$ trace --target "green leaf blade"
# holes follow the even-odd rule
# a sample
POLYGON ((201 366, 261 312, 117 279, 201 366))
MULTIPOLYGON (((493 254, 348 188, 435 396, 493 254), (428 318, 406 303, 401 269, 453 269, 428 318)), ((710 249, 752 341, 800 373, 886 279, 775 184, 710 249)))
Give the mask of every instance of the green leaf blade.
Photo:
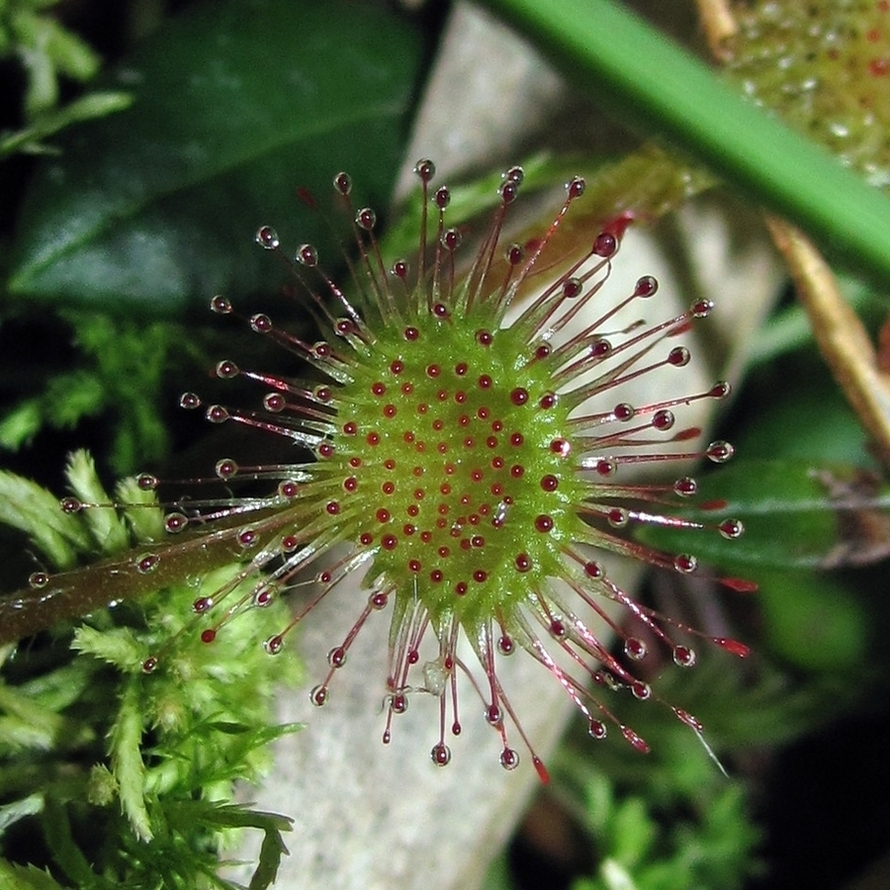
POLYGON ((824 249, 845 264, 867 272, 877 281, 885 281, 890 273, 890 201, 814 143, 793 132, 770 115, 744 99, 703 64, 679 48, 616 0, 565 0, 559 3, 542 3, 538 0, 486 0, 486 5, 529 36, 562 70, 599 100, 616 107, 623 119, 634 120, 645 133, 655 133, 695 157, 768 208, 800 226, 824 249))
POLYGON ((700 480, 700 503, 721 502, 718 509, 682 511, 688 518, 706 525, 706 529, 647 528, 639 536, 648 543, 671 552, 690 552, 706 563, 749 571, 758 569, 823 568, 864 564, 886 556, 890 547, 882 537, 874 538, 875 523, 890 525, 886 512, 890 502, 890 490, 859 468, 789 460, 744 460, 700 480), (739 518, 746 530, 740 539, 726 540, 711 530, 726 517, 739 518))
POLYGON ((256 247, 252 236, 260 224, 274 222, 300 240, 317 242, 322 250, 333 246, 324 218, 301 203, 297 194, 305 188, 327 203, 332 174, 348 168, 363 189, 361 199, 385 202, 400 156, 402 123, 412 95, 420 56, 417 36, 397 17, 382 10, 339 0, 321 6, 307 1, 282 4, 266 0, 227 0, 190 9, 145 44, 116 73, 114 86, 130 90, 135 100, 131 109, 69 132, 61 158, 44 163, 33 184, 23 210, 21 252, 14 258, 10 289, 21 295, 170 313, 220 290, 248 291, 280 281, 283 271, 256 247))

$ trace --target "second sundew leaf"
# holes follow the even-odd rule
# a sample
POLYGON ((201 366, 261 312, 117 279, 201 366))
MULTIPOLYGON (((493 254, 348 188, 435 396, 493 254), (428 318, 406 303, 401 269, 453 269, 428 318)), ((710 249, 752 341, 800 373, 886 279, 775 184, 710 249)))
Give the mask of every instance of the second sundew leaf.
POLYGON ((890 7, 886 0, 790 0, 778 3, 761 0, 738 10, 740 28, 730 72, 742 84, 746 93, 768 107, 778 110, 789 124, 828 147, 846 163, 860 171, 873 185, 886 187, 890 182, 890 7))
POLYGON ((727 515, 743 520, 746 534, 730 543, 717 536, 703 536, 690 529, 647 528, 641 537, 658 547, 693 551, 701 561, 718 566, 741 567, 743 572, 757 579, 757 569, 824 568, 871 563, 890 555, 890 486, 879 481, 871 472, 855 467, 776 459, 739 461, 721 472, 700 479, 700 503, 708 508, 688 512, 688 518, 706 525, 718 525, 727 515))
POLYGON ((111 75, 111 86, 130 90, 135 101, 128 111, 70 130, 59 140, 62 156, 43 163, 29 189, 19 226, 19 252, 14 258, 9 290, 26 297, 171 314, 222 289, 244 294, 279 282, 283 276, 252 244, 257 226, 270 219, 289 220, 289 227, 323 251, 334 244, 322 214, 308 210, 306 194, 328 196, 331 170, 349 169, 366 190, 358 199, 384 206, 400 156, 405 117, 411 101, 420 59, 418 33, 380 5, 334 0, 321 4, 306 0, 224 0, 191 7, 143 45, 111 75))

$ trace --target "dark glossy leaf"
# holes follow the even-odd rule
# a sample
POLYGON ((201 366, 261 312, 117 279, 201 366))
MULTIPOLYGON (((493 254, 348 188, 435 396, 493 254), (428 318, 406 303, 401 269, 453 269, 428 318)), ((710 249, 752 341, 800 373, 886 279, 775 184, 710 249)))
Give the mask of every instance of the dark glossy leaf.
POLYGON ((684 511, 684 515, 713 529, 723 518, 734 517, 743 521, 746 532, 737 540, 725 540, 715 530, 678 530, 647 528, 640 535, 648 542, 670 551, 695 553, 704 563, 745 568, 829 568, 870 563, 890 555, 890 486, 860 468, 798 461, 741 461, 701 479, 699 504, 720 504, 714 509, 684 511))
POLYGON ((407 23, 377 4, 344 0, 217 0, 190 8, 142 46, 116 70, 106 86, 128 89, 135 98, 130 110, 66 132, 61 157, 44 162, 30 188, 20 222, 9 290, 23 296, 170 314, 222 290, 238 294, 274 285, 284 278, 283 268, 252 243, 258 225, 276 224, 286 244, 313 241, 324 253, 336 244, 323 215, 330 205, 331 177, 343 168, 353 173, 358 202, 385 204, 401 155, 403 132, 419 65, 419 38, 407 23), (307 207, 306 193, 317 197, 322 214, 307 207))

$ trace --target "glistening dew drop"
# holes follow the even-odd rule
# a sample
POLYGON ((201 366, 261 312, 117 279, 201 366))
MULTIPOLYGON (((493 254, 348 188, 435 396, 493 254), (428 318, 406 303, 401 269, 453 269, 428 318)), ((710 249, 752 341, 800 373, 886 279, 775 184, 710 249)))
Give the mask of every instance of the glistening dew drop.
MULTIPOLYGON (((695 400, 725 398, 730 388, 723 380, 701 392, 635 405, 615 395, 626 382, 686 365, 691 355, 676 339, 714 308, 702 299, 672 318, 616 331, 615 313, 634 303, 653 305, 658 283, 649 275, 611 303, 603 290, 623 230, 620 224, 593 237, 588 250, 530 298, 529 289, 554 263, 547 250, 570 205, 585 191, 581 177, 567 183, 564 203, 543 236, 525 245, 501 243, 502 227, 523 180, 520 167, 507 171, 499 188, 500 202, 467 270, 460 273, 457 255, 463 233, 446 225, 449 190, 432 186, 435 165, 423 159, 414 168, 422 186, 423 213, 416 259, 385 265, 376 237, 374 210, 350 205, 351 181, 345 172, 334 177, 334 188, 353 216, 358 252, 354 299, 327 275, 312 244, 298 246, 290 265, 327 329, 327 339, 309 343, 279 327, 267 313, 245 319, 253 330, 280 343, 312 369, 311 380, 244 369, 228 358, 216 366, 217 378, 248 378, 267 390, 257 411, 203 402, 194 392, 182 395, 183 407, 203 410, 211 424, 238 423, 287 438, 308 454, 300 463, 242 468, 225 457, 216 464, 216 477, 228 483, 240 478, 273 480, 277 487, 269 497, 220 502, 191 501, 166 515, 167 532, 177 535, 192 524, 223 520, 232 546, 244 555, 244 568, 230 584, 193 604, 203 641, 210 643, 240 614, 266 605, 312 575, 317 589, 307 605, 263 645, 271 655, 281 651, 291 630, 348 575, 361 574, 366 594, 361 602, 342 601, 356 617, 349 633, 333 644, 311 701, 324 706, 364 624, 388 611, 391 626, 383 740, 389 743, 395 718, 418 690, 440 698, 439 723, 429 755, 441 767, 452 759, 447 737, 460 732, 459 687, 475 687, 500 744, 500 764, 513 770, 521 759, 510 736, 518 734, 543 781, 546 777, 499 677, 499 664, 521 648, 550 671, 589 722, 591 736, 602 739, 611 723, 640 751, 648 746, 587 688, 592 678, 596 687, 626 687, 640 700, 656 696, 626 665, 646 657, 646 643, 627 634, 604 607, 611 602, 621 604, 685 668, 697 658, 687 639, 696 633, 635 602, 608 574, 608 554, 621 554, 684 575, 697 571, 695 555, 663 553, 633 540, 633 528, 642 523, 695 526, 668 511, 696 494, 696 482, 686 475, 663 484, 622 481, 623 471, 639 463, 730 459, 733 447, 721 440, 693 450, 668 444, 695 440, 700 431, 678 426, 675 413, 695 400), (619 659, 580 616, 577 603, 599 615, 624 644, 626 659, 619 659), (479 666, 464 665, 457 653, 460 640, 468 640, 479 666), (552 654, 565 651, 578 670, 568 673, 552 654)), ((259 246, 283 255, 279 236, 265 225, 256 233, 259 246)), ((724 520, 709 530, 732 540, 743 532, 740 521, 724 520)), ((228 297, 216 296, 211 308, 221 315, 238 315, 228 297)), ((710 641, 740 656, 748 651, 737 641, 713 637, 710 641)), ((700 733, 696 718, 674 707, 676 717, 700 733)), ((163 651, 146 661, 145 670, 161 669, 163 651)), ((734 590, 750 589, 744 581, 723 578, 734 590)), ((154 569, 144 557, 140 571, 154 569)))

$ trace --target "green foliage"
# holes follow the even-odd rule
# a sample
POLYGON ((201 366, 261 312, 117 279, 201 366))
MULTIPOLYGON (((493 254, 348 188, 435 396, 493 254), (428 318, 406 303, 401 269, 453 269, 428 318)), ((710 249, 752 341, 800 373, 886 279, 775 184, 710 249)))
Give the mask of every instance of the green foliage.
MULTIPOLYGON (((122 512, 110 506, 86 511, 68 512, 60 509, 58 497, 31 481, 9 472, 0 472, 0 521, 25 533, 55 569, 71 568, 81 556, 111 555, 131 546, 131 528, 137 541, 154 540, 163 533, 162 515, 151 492, 145 492, 131 481, 123 480, 118 489, 122 503, 126 505, 122 512)), ((112 500, 98 478, 92 457, 82 450, 69 455, 66 476, 72 493, 84 503, 98 505, 111 504, 112 500)))
MULTIPOLYGON (((856 664, 821 665, 812 674, 780 667, 760 653, 747 664, 724 653, 701 649, 699 664, 681 676, 668 670, 653 684, 663 704, 637 701, 625 690, 609 703, 615 717, 643 737, 652 749, 647 755, 631 754, 614 727, 604 741, 593 742, 579 720, 552 765, 552 785, 548 790, 581 829, 591 848, 592 871, 574 882, 571 890, 673 890, 677 888, 740 888, 769 865, 761 860, 763 833, 755 818, 756 786, 745 772, 751 764, 822 726, 870 706, 875 690, 876 673, 856 664), (701 739, 663 706, 665 701, 682 706, 705 726, 701 739), (715 750, 727 772, 717 767, 709 748, 715 750)), ((514 886, 506 856, 494 862, 486 878, 485 890, 511 890, 514 886)))
MULTIPOLYGON (((812 330, 804 308, 794 300, 782 305, 765 321, 756 338, 750 345, 748 360, 749 369, 755 369, 796 351, 805 351, 812 346, 812 330)), ((872 288, 865 282, 851 275, 839 273, 835 278, 847 302, 869 322, 879 325, 886 313, 886 299, 881 290, 872 288)), ((825 396, 833 398, 835 393, 823 392, 825 396)), ((820 389, 831 390, 831 386, 827 385, 820 389)), ((857 453, 861 456, 861 447, 857 453)))
POLYGON ((38 869, 33 866, 18 866, 0 860, 0 877, 8 890, 63 890, 63 886, 56 881, 45 871, 38 869))
POLYGON ((96 92, 82 97, 61 108, 57 108, 60 96, 60 81, 64 78, 86 83, 99 71, 100 57, 85 42, 61 23, 49 10, 57 4, 57 0, 0 0, 0 58, 15 58, 24 70, 27 82, 23 105, 27 126, 14 133, 0 133, 0 159, 16 152, 41 153, 53 150, 43 141, 76 122, 99 118, 126 108, 131 102, 127 93, 119 91, 96 92))
MULTIPOLYGON (((627 758, 616 743, 604 742, 592 753, 589 739, 580 736, 566 748, 555 774, 557 792, 564 796, 593 843, 597 865, 592 875, 576 881, 572 890, 669 890, 699 887, 741 888, 758 867, 756 850, 761 834, 752 822, 750 802, 744 784, 721 773, 694 733, 674 719, 666 708, 650 708, 633 712, 632 725, 650 744, 653 752, 645 758, 627 758)), ((703 719, 706 714, 719 725, 713 697, 700 685, 698 697, 684 685, 683 696, 703 719)), ((724 658, 705 659, 696 669, 714 677, 724 658)))
POLYGON ((660 697, 694 713, 704 726, 703 739, 716 751, 727 771, 721 771, 697 734, 676 719, 668 707, 638 702, 628 695, 615 699, 614 714, 646 739, 652 750, 647 756, 630 756, 617 733, 594 746, 580 725, 570 737, 554 771, 555 789, 589 835, 596 864, 593 874, 575 883, 573 890, 671 890, 675 888, 740 888, 763 868, 758 850, 763 836, 755 822, 751 788, 743 772, 752 752, 772 750, 856 706, 841 695, 851 675, 825 674, 802 683, 764 658, 745 666, 726 654, 703 650, 698 665, 682 677, 668 671, 655 684, 660 697))
POLYGON ((35 483, 7 471, 0 471, 0 521, 25 532, 54 567, 67 568, 75 564, 78 553, 83 552, 90 546, 90 538, 78 518, 64 513, 58 508, 58 499, 35 483))
MULTIPOLYGON (((193 6, 103 77, 103 88, 59 107, 59 79, 90 80, 100 65, 97 55, 56 17, 51 0, 0 0, 0 57, 18 60, 26 74, 22 129, 0 134, 0 160, 21 152, 62 154, 44 161, 3 246, 3 324, 16 313, 63 314, 77 347, 73 360, 27 368, 0 354, 6 408, 0 420, 0 447, 19 452, 48 430, 60 430, 78 441, 86 420, 101 418, 109 432, 100 461, 121 474, 166 457, 172 434, 160 403, 178 377, 194 380, 194 359, 208 365, 205 334, 191 325, 138 321, 135 311, 173 317, 222 288, 234 297, 267 289, 283 277, 250 242, 257 224, 274 220, 301 239, 317 242, 327 265, 337 238, 296 197, 301 186, 326 200, 331 172, 344 167, 366 191, 355 200, 384 206, 401 153, 419 68, 419 34, 377 4, 234 0, 193 6)), ((263 629, 234 622, 213 646, 196 645, 189 605, 236 569, 232 566, 47 633, 22 651, 3 650, 0 672, 0 840, 13 856, 22 837, 42 837, 54 869, 0 860, 0 885, 14 889, 229 887, 216 873, 231 830, 248 827, 265 836, 251 888, 266 887, 274 877, 288 820, 231 804, 231 782, 261 770, 269 741, 296 728, 271 725, 268 695, 296 670, 292 662, 269 659, 251 643, 263 629), (163 649, 162 663, 152 675, 139 670, 146 656, 163 649)), ((755 407, 732 437, 743 460, 702 483, 705 497, 730 501, 727 510, 695 514, 707 523, 731 511, 747 521, 747 537, 724 546, 717 534, 656 539, 758 579, 766 648, 806 679, 761 666, 756 676, 699 666, 678 689, 658 687, 663 697, 691 703, 721 751, 747 744, 778 745, 857 705, 873 686, 873 667, 865 657, 882 614, 854 578, 818 571, 821 566, 880 557, 882 544, 860 533, 885 521, 887 493, 855 419, 827 378, 784 359, 811 339, 802 311, 792 306, 756 338, 754 360, 766 379, 750 387, 755 407)), ((624 14, 619 4, 573 0, 558 4, 491 0, 514 17, 538 15, 566 22, 583 47, 557 53, 579 73, 603 64, 594 89, 619 96, 622 114, 641 109, 698 158, 718 158, 728 182, 748 187, 815 224, 830 245, 886 271, 886 204, 776 147, 774 122, 735 114, 734 96, 712 103, 700 93, 702 71, 666 63, 661 38, 649 32, 628 41, 602 17, 624 14), (693 132, 686 103, 705 114, 705 132, 693 132)), ((597 748, 595 766, 573 746, 560 771, 566 794, 598 851, 598 870, 576 888, 736 887, 751 867, 756 839, 742 785, 720 777, 690 732, 668 717, 662 729, 647 726, 642 710, 633 720, 656 754, 639 760, 619 745, 597 748)), ((55 496, 20 476, 0 470, 0 521, 24 531, 49 565, 60 569, 162 534, 160 513, 132 480, 121 482, 114 499, 142 508, 63 514, 55 496)), ((581 169, 606 207, 655 207, 687 197, 684 169, 644 151, 609 164, 540 159, 526 165, 526 186, 547 185, 581 169)), ((488 181, 453 192, 454 222, 470 218, 495 197, 488 181)), ((83 455, 72 464, 71 487, 94 504, 109 501, 83 455)), ((559 45, 550 22, 529 27, 542 45, 559 45)), ((854 305, 886 305, 886 294, 867 292, 854 305)), ((263 611, 258 618, 277 629, 283 616, 263 611)))
POLYGON ((30 154, 53 154, 58 150, 51 144, 47 144, 46 140, 74 124, 99 118, 128 108, 132 102, 132 97, 128 93, 111 91, 103 91, 87 94, 57 110, 42 111, 34 115, 28 126, 14 132, 5 132, 0 135, 0 160, 18 152, 30 154))
MULTIPOLYGON (((56 632, 70 639, 70 650, 37 640, 30 649, 5 648, 0 676, 0 836, 7 856, 16 856, 15 833, 36 823, 41 831, 62 886, 101 890, 113 887, 201 888, 233 886, 217 876, 220 850, 236 827, 262 830, 265 839, 251 886, 260 890, 272 882, 284 846, 279 834, 290 826, 287 819, 229 803, 235 780, 255 778, 268 763, 268 743, 300 727, 272 723, 272 696, 278 683, 297 680, 295 660, 269 658, 255 641, 288 620, 281 603, 260 611, 252 621, 233 622, 212 646, 201 644, 189 608, 196 596, 208 595, 240 568, 234 564, 205 577, 187 580, 136 603, 122 603, 89 616, 70 633, 56 632), (160 656, 158 669, 147 674, 141 666, 150 653, 160 656)), ((76 553, 111 554, 136 542, 134 529, 156 533, 162 515, 151 494, 127 482, 118 491, 139 496, 122 509, 100 508, 70 516, 58 510, 58 500, 7 473, 4 482, 18 481, 43 508, 19 518, 19 526, 39 541, 36 532, 50 514, 72 520, 78 531, 65 539, 76 553)), ((101 504, 109 501, 88 454, 73 454, 68 469, 69 485, 78 496, 101 504)), ((44 872, 0 862, 13 887, 54 887, 44 872)))
POLYGON ((119 475, 135 472, 141 465, 157 463, 168 455, 170 443, 165 399, 172 403, 176 376, 208 363, 197 331, 188 337, 183 326, 160 322, 140 323, 134 319, 79 312, 66 312, 63 330, 31 334, 61 340, 68 331, 76 355, 71 362, 35 367, 30 374, 28 357, 23 358, 24 367, 6 372, 15 380, 10 407, 0 418, 0 448, 15 452, 27 447, 41 432, 50 430, 71 431, 86 420, 101 418, 110 430, 102 458, 119 475))
POLYGON ((100 60, 96 53, 72 32, 65 29, 53 15, 45 10, 57 4, 57 0, 4 0, 0 5, 0 56, 17 56, 29 76, 25 104, 29 116, 57 105, 59 91, 59 76, 64 75, 83 82, 91 78, 98 72, 100 60))
POLYGON ((772 571, 759 574, 759 603, 765 624, 764 642, 781 658, 809 672, 842 672, 854 677, 857 670, 866 670, 873 635, 873 612, 872 605, 855 584, 837 574, 772 571))
POLYGON ((334 0, 327 3, 227 0, 191 6, 139 47, 109 79, 130 86, 136 99, 131 109, 65 135, 62 157, 46 162, 35 176, 25 203, 9 287, 17 295, 170 316, 222 289, 241 294, 276 285, 282 273, 252 242, 257 226, 271 219, 285 222, 324 253, 336 244, 320 215, 298 199, 308 192, 327 202, 332 171, 348 169, 362 189, 361 201, 385 204, 400 158, 401 132, 418 70, 418 35, 381 7, 334 0))
POLYGON ((700 481, 700 499, 702 503, 726 502, 718 508, 683 511, 688 518, 707 527, 731 516, 743 520, 746 532, 739 540, 728 541, 714 534, 702 535, 700 529, 648 529, 639 536, 663 548, 676 552, 692 552, 712 564, 739 567, 749 573, 760 568, 802 568, 833 567, 855 561, 872 545, 877 550, 875 558, 888 551, 886 542, 861 539, 845 541, 851 527, 867 513, 886 510, 890 503, 890 487, 852 467, 826 463, 776 458, 771 460, 737 460, 723 471, 704 476, 700 481))
MULTIPOLYGON (((806 318, 798 304, 782 306, 758 334, 752 369, 737 412, 736 428, 726 431, 738 453, 729 466, 700 475, 697 502, 711 507, 685 511, 686 517, 711 528, 729 515, 744 521, 745 533, 741 539, 728 541, 716 534, 702 534, 700 530, 646 529, 640 536, 656 546, 695 553, 708 564, 733 570, 764 583, 769 594, 787 569, 802 570, 798 583, 786 575, 789 584, 810 584, 815 602, 833 600, 840 611, 849 597, 836 598, 831 584, 812 572, 873 563, 890 555, 888 541, 890 489, 857 418, 815 353, 806 318)), ((884 317, 883 294, 847 277, 841 280, 846 297, 876 329, 884 317)), ((847 628, 863 620, 847 613, 841 624, 847 628)), ((789 590, 787 597, 804 604, 789 590)))
MULTIPOLYGON (((684 201, 714 185, 714 178, 702 169, 681 161, 652 142, 647 142, 629 152, 626 138, 618 155, 598 157, 592 153, 570 156, 539 153, 523 159, 523 194, 547 188, 559 188, 576 175, 583 176, 586 182, 584 195, 573 203, 573 211, 560 224, 560 233, 574 233, 585 246, 591 232, 626 213, 633 217, 652 221, 682 205, 684 201)), ((503 175, 499 171, 466 183, 450 184, 449 223, 453 226, 462 226, 496 207, 499 201, 498 190, 503 175)), ((405 206, 382 240, 381 250, 384 256, 392 259, 411 255, 421 223, 421 205, 414 196, 405 206)), ((434 214, 427 214, 427 238, 433 240, 437 222, 434 214)))

